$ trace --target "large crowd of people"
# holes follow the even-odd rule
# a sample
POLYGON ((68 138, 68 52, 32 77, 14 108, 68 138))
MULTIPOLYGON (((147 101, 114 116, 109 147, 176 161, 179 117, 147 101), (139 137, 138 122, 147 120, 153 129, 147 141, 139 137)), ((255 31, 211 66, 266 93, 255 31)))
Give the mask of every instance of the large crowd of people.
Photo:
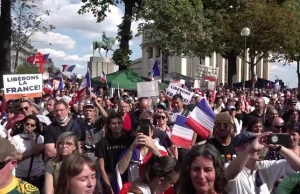
POLYGON ((36 194, 40 193, 49 194, 184 194, 292 194, 300 192, 300 152, 299 140, 300 136, 300 94, 296 90, 248 89, 232 89, 219 86, 215 92, 194 90, 195 94, 189 104, 184 104, 184 99, 180 94, 176 94, 170 99, 165 97, 165 91, 161 90, 158 97, 136 98, 136 91, 126 91, 119 89, 110 97, 107 88, 99 88, 94 91, 87 90, 84 96, 78 99, 78 84, 67 83, 65 89, 44 95, 40 98, 29 99, 25 94, 21 99, 6 99, 2 89, 0 93, 0 194, 36 194), (172 130, 178 115, 187 116, 203 98, 207 101, 215 115, 213 130, 207 140, 195 132, 192 139, 192 146, 187 149, 172 143, 172 130))

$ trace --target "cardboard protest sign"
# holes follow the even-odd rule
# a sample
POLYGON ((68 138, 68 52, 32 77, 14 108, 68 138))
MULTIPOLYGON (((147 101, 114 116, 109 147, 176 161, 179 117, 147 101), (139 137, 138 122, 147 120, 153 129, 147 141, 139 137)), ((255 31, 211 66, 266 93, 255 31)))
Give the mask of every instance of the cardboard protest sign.
POLYGON ((144 97, 150 97, 159 96, 159 85, 158 81, 153 81, 149 82, 141 82, 137 83, 137 93, 139 98, 144 97))
POLYGON ((21 98, 25 96, 29 98, 37 97, 41 97, 42 95, 42 82, 43 84, 42 74, 14 74, 10 75, 3 75, 4 87, 5 100, 21 98))
POLYGON ((52 83, 53 87, 53 90, 58 90, 58 88, 60 81, 59 80, 53 79, 52 83))
POLYGON ((175 94, 180 94, 183 98, 183 102, 184 104, 188 104, 191 100, 194 94, 194 93, 180 87, 175 84, 173 84, 171 83, 167 89, 166 92, 166 97, 170 99, 172 99, 175 94))
POLYGON ((206 83, 209 82, 216 82, 218 75, 219 69, 217 66, 216 68, 208 66, 203 65, 199 65, 197 68, 196 79, 200 80, 200 89, 203 90, 214 90, 215 86, 216 85, 215 83, 214 88, 212 84, 213 83, 206 83))

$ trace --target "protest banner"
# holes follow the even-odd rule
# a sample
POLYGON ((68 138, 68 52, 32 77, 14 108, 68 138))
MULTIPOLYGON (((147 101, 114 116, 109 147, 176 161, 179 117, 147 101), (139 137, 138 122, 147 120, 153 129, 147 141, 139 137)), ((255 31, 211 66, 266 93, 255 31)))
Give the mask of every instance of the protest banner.
POLYGON ((183 102, 184 104, 188 104, 191 100, 194 94, 194 93, 187 90, 178 86, 178 85, 171 83, 167 89, 165 94, 167 98, 172 99, 175 94, 180 94, 183 98, 183 102))
POLYGON ((53 90, 58 90, 58 88, 60 81, 59 80, 53 79, 52 83, 53 87, 53 90))
POLYGON ((141 82, 137 83, 137 93, 139 98, 144 97, 150 97, 159 96, 159 85, 158 81, 153 81, 149 82, 141 82))
POLYGON ((40 97, 42 96, 42 82, 43 84, 42 74, 13 74, 9 75, 3 75, 4 89, 5 98, 6 100, 13 99, 22 98, 25 96, 29 98, 40 97))
POLYGON ((212 67, 203 65, 199 65, 197 68, 197 72, 195 76, 196 78, 196 79, 200 80, 200 89, 203 90, 207 90, 207 89, 211 90, 212 88, 212 84, 206 82, 216 82, 218 76, 219 68, 217 67, 212 67))
POLYGON ((194 89, 200 89, 200 80, 195 80, 194 83, 194 89))

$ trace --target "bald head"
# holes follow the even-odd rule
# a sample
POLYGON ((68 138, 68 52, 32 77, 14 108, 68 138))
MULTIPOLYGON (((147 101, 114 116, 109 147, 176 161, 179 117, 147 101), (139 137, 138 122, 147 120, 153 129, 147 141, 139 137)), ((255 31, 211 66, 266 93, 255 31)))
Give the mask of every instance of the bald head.
POLYGON ((259 97, 260 98, 256 98, 255 101, 255 109, 256 111, 260 111, 263 110, 264 106, 265 108, 265 102, 263 98, 259 97))
POLYGON ((284 120, 282 118, 278 117, 277 117, 275 118, 274 119, 272 125, 272 132, 275 133, 282 133, 282 131, 284 124, 284 120))
POLYGON ((140 102, 140 111, 142 111, 142 112, 146 110, 149 110, 149 100, 147 99, 142 99, 140 102))

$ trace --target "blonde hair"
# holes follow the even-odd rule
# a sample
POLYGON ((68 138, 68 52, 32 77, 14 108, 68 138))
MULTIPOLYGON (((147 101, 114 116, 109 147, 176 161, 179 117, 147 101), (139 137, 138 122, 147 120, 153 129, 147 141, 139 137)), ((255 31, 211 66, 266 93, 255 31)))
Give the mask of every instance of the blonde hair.
POLYGON ((71 139, 73 140, 76 148, 73 153, 79 153, 78 139, 76 135, 72 132, 65 132, 61 134, 58 138, 56 144, 56 153, 57 153, 55 157, 51 160, 56 163, 61 161, 62 159, 60 154, 59 153, 59 143, 60 143, 66 140, 71 139))

